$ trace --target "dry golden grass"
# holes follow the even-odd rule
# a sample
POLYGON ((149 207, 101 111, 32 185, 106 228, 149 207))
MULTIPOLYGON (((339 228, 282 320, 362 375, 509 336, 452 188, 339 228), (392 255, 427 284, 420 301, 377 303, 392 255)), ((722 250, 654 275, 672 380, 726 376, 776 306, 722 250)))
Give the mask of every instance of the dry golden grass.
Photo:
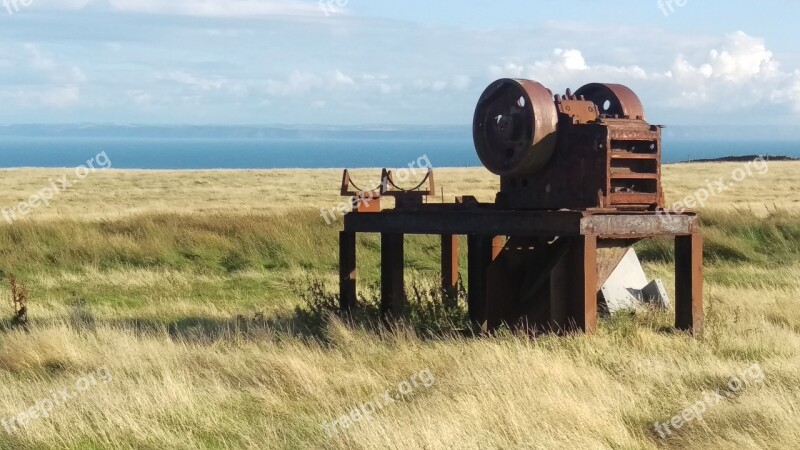
MULTIPOLYGON (((18 223, 0 231, 1 269, 17 271, 31 292, 31 329, 0 331, 0 419, 7 419, 103 365, 115 378, 71 400, 12 435, 0 427, 0 448, 168 448, 183 449, 206 448, 571 448, 796 448, 800 438, 800 266, 797 260, 765 263, 721 261, 708 264, 706 336, 699 340, 665 331, 670 315, 648 311, 604 322, 597 336, 547 337, 535 340, 517 336, 478 338, 416 336, 410 329, 390 333, 352 329, 334 321, 319 338, 306 337, 284 330, 272 320, 291 312, 299 300, 293 291, 315 276, 334 284, 335 232, 312 212, 295 216, 295 210, 329 208, 338 203, 339 171, 146 172, 112 171, 93 174, 30 216, 36 223, 18 223), (666 421, 756 362, 763 368, 765 383, 745 388, 735 400, 723 402, 664 441, 653 430, 654 421, 666 421), (427 367, 435 375, 436 384, 378 412, 374 419, 329 438, 322 426, 427 367), (201 261, 218 261, 238 252, 246 256, 229 274, 201 261), (191 255, 173 262, 172 249, 220 249, 222 253, 191 255), (248 254, 247 245, 271 249, 272 236, 289 243, 271 253, 259 248, 248 254), (264 263, 284 255, 288 262, 266 267, 264 263), (181 222, 207 222, 208 230, 181 222)), ((749 209, 761 215, 775 208, 798 212, 800 163, 771 163, 768 176, 754 177, 708 202, 707 210, 749 209)), ((730 175, 740 164, 667 165, 664 184, 671 202, 707 185, 704 179, 730 175)), ((497 181, 483 170, 437 170, 437 180, 447 195, 471 194, 490 201, 497 181)), ((3 172, 0 205, 10 206, 46 185, 57 170, 12 170, 3 172)), ((415 270, 424 271, 431 248, 410 248, 415 270)), ((652 261, 647 271, 672 284, 671 265, 652 261)), ((366 258, 374 258, 375 242, 361 242, 366 258)), ((358 171, 359 181, 375 172, 358 171)), ((719 235, 715 243, 734 238, 719 235)))
MULTIPOLYGON (((257 214, 277 214, 300 208, 333 208, 342 201, 338 191, 341 180, 341 170, 259 170, 237 171, 162 171, 108 170, 94 172, 54 199, 51 207, 35 209, 27 218, 34 220, 116 218, 144 213, 257 214)), ((747 208, 761 214, 776 207, 783 210, 798 211, 800 207, 800 162, 771 162, 767 174, 761 175, 756 171, 743 182, 711 199, 706 207, 713 209, 747 208)), ((729 181, 734 170, 744 167, 745 163, 667 164, 664 169, 664 183, 668 203, 672 204, 722 176, 729 181)), ((436 169, 437 195, 443 190, 448 202, 456 195, 475 195, 482 201, 492 201, 500 180, 484 168, 465 169, 436 169)), ((0 208, 9 209, 50 184, 50 180, 73 172, 66 169, 0 169, 0 208)), ((356 170, 353 175, 356 182, 365 186, 379 178, 380 170, 356 170)), ((408 186, 417 184, 409 179, 408 186)), ((429 201, 441 201, 440 196, 429 201)), ((417 178, 424 176, 420 171, 417 178)))

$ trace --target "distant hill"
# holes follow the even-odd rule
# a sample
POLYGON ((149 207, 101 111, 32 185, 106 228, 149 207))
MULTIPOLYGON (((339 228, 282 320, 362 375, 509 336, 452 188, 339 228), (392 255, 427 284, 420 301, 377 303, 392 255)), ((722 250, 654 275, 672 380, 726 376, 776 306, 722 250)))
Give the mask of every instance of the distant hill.
MULTIPOLYGON (((743 156, 731 156, 708 159, 694 159, 681 162, 687 163, 724 162, 745 162, 752 161, 760 157, 757 155, 745 155, 743 156)), ((762 157, 768 161, 800 161, 800 159, 787 156, 775 156, 767 155, 762 157)))

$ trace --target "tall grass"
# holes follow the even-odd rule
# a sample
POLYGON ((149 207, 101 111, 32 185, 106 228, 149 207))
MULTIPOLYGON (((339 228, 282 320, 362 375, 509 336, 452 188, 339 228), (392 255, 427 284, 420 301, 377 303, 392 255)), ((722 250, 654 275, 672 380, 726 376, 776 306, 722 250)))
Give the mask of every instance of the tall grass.
MULTIPOLYGON (((377 325, 377 291, 370 287, 379 278, 379 240, 365 235, 358 243, 363 315, 351 323, 330 314, 336 305, 337 227, 327 226, 315 211, 295 211, 282 215, 149 214, 112 220, 25 222, 0 227, 0 271, 27 283, 31 299, 29 331, 3 326, 0 332, 0 419, 10 417, 91 370, 107 365, 115 379, 106 386, 86 393, 13 435, 0 428, 0 448, 453 448, 792 448, 800 439, 800 310, 798 306, 800 266, 800 219, 792 212, 773 212, 768 218, 742 211, 705 213, 707 326, 705 338, 696 340, 670 330, 671 314, 645 310, 604 320, 597 336, 531 337, 504 333, 489 339, 462 333, 464 306, 445 308, 437 291, 438 239, 411 236, 407 243, 411 312, 408 323, 390 331, 377 325), (760 363, 766 376, 764 385, 747 388, 736 400, 723 402, 699 421, 662 440, 651 427, 654 421, 666 421, 753 363, 760 363), (437 377, 434 387, 385 408, 374 419, 329 439, 321 426, 426 367, 437 377)), ((654 240, 637 244, 648 271, 671 282, 672 242, 654 240)))

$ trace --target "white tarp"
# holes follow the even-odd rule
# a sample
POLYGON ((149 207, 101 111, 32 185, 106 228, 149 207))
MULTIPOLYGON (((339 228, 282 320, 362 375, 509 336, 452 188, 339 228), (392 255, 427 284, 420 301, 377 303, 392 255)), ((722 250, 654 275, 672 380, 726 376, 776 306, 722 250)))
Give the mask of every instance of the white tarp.
POLYGON ((661 307, 668 308, 670 303, 661 280, 649 282, 634 249, 629 248, 602 288, 601 292, 610 313, 614 313, 623 310, 634 309, 644 303, 652 303, 661 307))

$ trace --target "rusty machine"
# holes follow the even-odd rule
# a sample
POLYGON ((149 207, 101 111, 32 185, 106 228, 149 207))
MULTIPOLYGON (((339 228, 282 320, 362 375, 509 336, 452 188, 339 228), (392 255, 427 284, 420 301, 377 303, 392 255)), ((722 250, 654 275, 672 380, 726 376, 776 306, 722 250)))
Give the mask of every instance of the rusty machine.
POLYGON ((346 215, 340 238, 340 307, 346 311, 356 302, 356 233, 381 233, 381 291, 383 312, 386 318, 402 316, 405 306, 404 279, 404 234, 441 235, 441 260, 443 290, 452 291, 459 281, 458 236, 467 236, 468 248, 467 286, 470 321, 489 331, 503 324, 547 331, 581 330, 591 333, 597 328, 599 290, 627 249, 640 239, 669 235, 675 239, 675 302, 676 328, 698 334, 702 329, 702 241, 697 213, 665 211, 661 180, 661 127, 647 123, 642 103, 633 91, 622 85, 593 83, 563 95, 555 95, 541 84, 532 80, 502 79, 491 84, 481 96, 474 115, 473 134, 476 151, 485 168, 500 177, 500 189, 494 203, 482 203, 470 196, 458 197, 454 203, 426 203, 424 199, 435 194, 432 171, 418 188, 407 191, 397 188, 390 171, 383 170, 381 186, 373 191, 353 190, 346 170, 341 193, 353 198, 354 210, 346 215), (396 208, 381 211, 380 197, 396 197, 396 208), (428 181, 429 189, 419 190, 428 181))

